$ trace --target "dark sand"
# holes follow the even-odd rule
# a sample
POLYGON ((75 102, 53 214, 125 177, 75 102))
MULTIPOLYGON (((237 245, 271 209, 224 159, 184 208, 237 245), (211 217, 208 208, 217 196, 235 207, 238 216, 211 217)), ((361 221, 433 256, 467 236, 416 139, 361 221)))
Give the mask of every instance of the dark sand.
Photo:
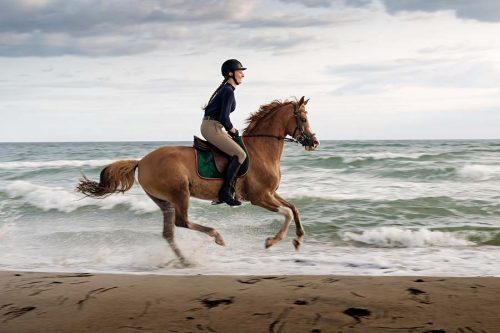
POLYGON ((0 272, 0 332, 74 332, 262 332, 417 332, 500 333, 500 278, 378 277, 316 276, 181 276, 129 275, 7 272, 0 272))

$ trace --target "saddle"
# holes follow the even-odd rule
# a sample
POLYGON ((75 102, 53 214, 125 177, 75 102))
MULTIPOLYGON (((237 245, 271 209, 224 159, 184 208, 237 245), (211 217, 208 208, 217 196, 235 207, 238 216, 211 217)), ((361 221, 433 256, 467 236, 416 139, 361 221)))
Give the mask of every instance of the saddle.
MULTIPOLYGON (((210 143, 198 137, 194 136, 193 151, 194 149, 196 160, 196 169, 199 176, 205 179, 222 179, 231 157, 210 143)), ((245 175, 248 170, 250 163, 247 150, 241 136, 234 139, 237 144, 247 153, 247 157, 240 169, 238 173, 238 177, 245 175)))
POLYGON ((200 138, 194 135, 194 140, 193 147, 197 150, 203 152, 210 152, 212 153, 216 168, 219 173, 224 174, 225 171, 229 162, 230 156, 225 153, 207 141, 200 138))

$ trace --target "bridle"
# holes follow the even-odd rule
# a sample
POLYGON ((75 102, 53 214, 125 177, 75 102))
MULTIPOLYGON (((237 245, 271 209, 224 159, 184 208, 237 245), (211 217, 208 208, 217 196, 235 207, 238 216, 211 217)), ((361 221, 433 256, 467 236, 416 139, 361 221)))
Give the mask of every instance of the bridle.
POLYGON ((292 135, 293 138, 295 138, 295 135, 298 130, 300 133, 296 140, 303 146, 305 147, 310 146, 314 146, 314 132, 310 137, 306 132, 305 134, 304 126, 303 122, 300 116, 299 108, 298 108, 297 104, 294 104, 294 116, 296 120, 296 127, 292 135))
POLYGON ((285 137, 273 135, 261 134, 257 134, 243 135, 243 137, 264 137, 273 138, 287 142, 291 142, 293 143, 300 144, 305 147, 314 145, 314 134, 311 136, 305 133, 304 127, 304 123, 301 119, 299 109, 296 103, 293 103, 294 108, 293 112, 296 123, 296 127, 293 132, 292 138, 285 137), (295 140, 295 134, 299 131, 299 136, 295 140))

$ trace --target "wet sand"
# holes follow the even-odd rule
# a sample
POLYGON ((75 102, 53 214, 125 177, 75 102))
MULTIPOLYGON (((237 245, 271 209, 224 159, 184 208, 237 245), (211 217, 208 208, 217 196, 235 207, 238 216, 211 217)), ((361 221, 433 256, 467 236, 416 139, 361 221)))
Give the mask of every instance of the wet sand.
POLYGON ((421 332, 500 333, 500 278, 480 277, 466 278, 405 277, 295 276, 173 276, 13 272, 0 272, 0 332, 125 332, 308 332, 421 332))

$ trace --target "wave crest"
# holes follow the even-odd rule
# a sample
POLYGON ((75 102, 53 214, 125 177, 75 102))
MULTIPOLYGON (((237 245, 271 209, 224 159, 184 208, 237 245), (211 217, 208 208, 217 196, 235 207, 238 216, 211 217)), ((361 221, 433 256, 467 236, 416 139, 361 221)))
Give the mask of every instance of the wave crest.
POLYGON ((352 232, 345 232, 342 236, 342 240, 347 241, 360 243, 366 245, 378 247, 391 248, 420 247, 428 247, 471 246, 476 244, 453 233, 434 231, 423 228, 416 230, 403 229, 395 227, 383 227, 381 228, 364 231, 361 234, 352 232))
POLYGON ((105 166, 112 163, 117 160, 52 160, 50 161, 24 161, 4 162, 0 162, 0 169, 4 169, 33 168, 53 168, 76 167, 84 167, 82 166, 98 167, 105 166))
POLYGON ((494 178, 500 177, 500 166, 496 165, 488 165, 468 164, 461 168, 458 173, 461 177, 476 180, 482 181, 486 180, 490 180, 494 178))
POLYGON ((64 188, 58 187, 52 187, 37 185, 24 181, 14 181, 6 186, 4 190, 11 199, 17 199, 25 203, 45 211, 54 209, 61 212, 69 213, 83 207, 97 206, 101 209, 112 209, 119 205, 123 205, 132 211, 139 213, 148 213, 156 211, 159 208, 145 196, 128 195, 124 196, 112 196, 103 200, 84 197, 64 188))

